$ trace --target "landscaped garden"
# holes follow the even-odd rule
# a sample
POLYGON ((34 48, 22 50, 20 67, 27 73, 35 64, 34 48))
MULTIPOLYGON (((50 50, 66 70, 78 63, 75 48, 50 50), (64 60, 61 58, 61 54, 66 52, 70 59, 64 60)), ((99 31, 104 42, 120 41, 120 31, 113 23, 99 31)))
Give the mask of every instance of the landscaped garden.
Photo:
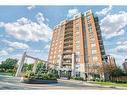
POLYGON ((6 60, 1 62, 0 67, 0 75, 5 75, 14 76, 16 72, 17 68, 17 64, 18 60, 17 59, 7 58, 6 60))
POLYGON ((41 62, 37 63, 37 65, 36 72, 32 72, 31 70, 28 70, 23 73, 23 77, 22 82, 29 83, 57 83, 58 74, 56 70, 54 69, 46 69, 45 64, 42 63, 44 62, 41 62))

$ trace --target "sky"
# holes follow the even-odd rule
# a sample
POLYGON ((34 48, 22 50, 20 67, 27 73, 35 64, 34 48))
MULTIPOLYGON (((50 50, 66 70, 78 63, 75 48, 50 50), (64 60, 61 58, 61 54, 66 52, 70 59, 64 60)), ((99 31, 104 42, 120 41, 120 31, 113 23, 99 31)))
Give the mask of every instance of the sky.
POLYGON ((12 58, 16 58, 21 59, 22 55, 24 51, 27 51, 27 54, 41 59, 47 60, 49 48, 50 41, 52 36, 52 30, 54 26, 58 24, 62 20, 70 18, 75 14, 80 12, 84 12, 90 9, 93 11, 94 15, 99 17, 99 20, 101 28, 104 43, 106 54, 115 57, 117 65, 121 65, 124 61, 125 58, 127 58, 127 7, 125 6, 81 6, 77 5, 79 6, 0 6, 0 61, 2 61, 9 57, 12 58))

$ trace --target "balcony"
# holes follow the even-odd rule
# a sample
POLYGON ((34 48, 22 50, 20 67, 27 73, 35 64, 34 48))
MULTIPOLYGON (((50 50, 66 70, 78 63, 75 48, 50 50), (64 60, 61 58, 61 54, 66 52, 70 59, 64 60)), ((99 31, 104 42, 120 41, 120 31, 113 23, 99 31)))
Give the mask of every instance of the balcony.
POLYGON ((73 41, 71 40, 68 41, 67 39, 66 41, 64 41, 65 46, 67 44, 73 44, 73 41))
POLYGON ((63 54, 72 54, 72 51, 64 51, 63 54))
POLYGON ((65 28, 65 32, 73 32, 73 28, 65 28))
POLYGON ((68 36, 73 36, 73 32, 65 32, 65 37, 68 36))
POLYGON ((67 45, 69 46, 64 46, 64 49, 72 49, 73 47, 73 45, 67 45))
POLYGON ((72 63, 64 62, 63 61, 63 66, 66 65, 71 66, 72 63))
POLYGON ((67 34, 69 35, 65 35, 64 38, 69 37, 73 37, 73 35, 71 34, 67 34))
POLYGON ((64 60, 71 60, 73 58, 71 57, 63 57, 64 60))
POLYGON ((63 39, 66 40, 73 40, 73 36, 67 36, 63 39))

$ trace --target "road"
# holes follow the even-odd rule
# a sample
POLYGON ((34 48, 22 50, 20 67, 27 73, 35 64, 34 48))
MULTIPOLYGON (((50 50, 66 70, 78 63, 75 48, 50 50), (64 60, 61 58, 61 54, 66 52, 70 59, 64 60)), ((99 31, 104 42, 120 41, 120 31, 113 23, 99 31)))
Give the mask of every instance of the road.
POLYGON ((58 83, 54 84, 28 84, 22 83, 21 84, 20 79, 19 77, 15 77, 0 75, 0 90, 53 90, 51 89, 58 90, 56 89, 60 90, 58 89, 65 90, 70 90, 68 89, 73 90, 73 89, 78 90, 91 90, 89 89, 94 90, 116 90, 119 88, 110 87, 106 87, 96 86, 89 84, 85 82, 81 82, 80 80, 80 82, 76 81, 62 80, 58 80, 58 83))

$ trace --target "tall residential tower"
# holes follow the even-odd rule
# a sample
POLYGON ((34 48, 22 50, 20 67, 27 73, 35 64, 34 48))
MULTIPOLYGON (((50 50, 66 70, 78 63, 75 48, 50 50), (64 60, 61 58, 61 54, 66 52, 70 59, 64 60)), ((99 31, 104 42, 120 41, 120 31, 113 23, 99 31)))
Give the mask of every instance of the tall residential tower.
POLYGON ((98 65, 96 66, 104 64, 105 60, 104 61, 105 53, 105 52, 102 39, 101 32, 99 24, 98 17, 94 17, 94 15, 91 10, 89 10, 84 13, 79 13, 75 15, 71 19, 62 21, 56 26, 54 27, 53 32, 52 38, 50 46, 49 57, 48 55, 48 60, 50 63, 58 65, 59 70, 61 68, 69 69, 71 70, 71 74, 72 76, 79 75, 82 77, 90 70, 87 69, 91 66, 96 65, 98 65))

